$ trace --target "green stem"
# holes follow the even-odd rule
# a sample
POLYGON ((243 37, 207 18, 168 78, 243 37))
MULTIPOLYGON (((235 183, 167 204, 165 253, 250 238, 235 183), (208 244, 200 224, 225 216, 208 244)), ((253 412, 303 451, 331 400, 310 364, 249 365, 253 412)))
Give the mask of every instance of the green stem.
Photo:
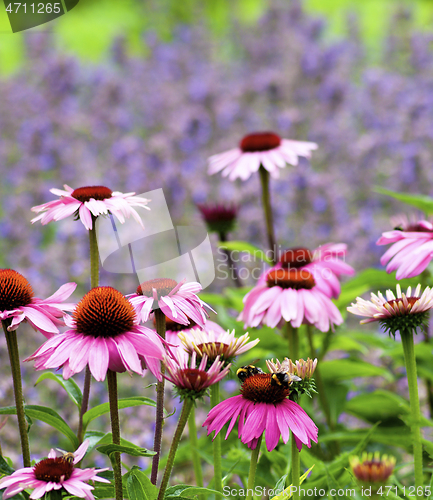
MULTIPOLYGON (((243 287, 243 284, 241 279, 236 265, 232 258, 230 250, 225 249, 224 252, 226 254, 228 267, 230 271, 230 275, 234 282, 237 288, 238 287, 243 287)), ((223 243, 228 241, 227 237, 227 233, 221 232, 219 234, 219 239, 221 243, 223 243)))
POLYGON ((168 484, 174 463, 176 452, 184 429, 188 420, 189 415, 194 404, 193 400, 187 398, 184 401, 183 407, 173 439, 169 453, 163 477, 161 483, 158 496, 158 500, 163 500, 168 484))
MULTIPOLYGON (((321 404, 328 426, 331 430, 335 430, 335 426, 331 418, 331 414, 329 405, 326 396, 324 383, 321 375, 319 366, 317 364, 314 374, 314 378, 317 386, 320 404, 321 404)), ((313 328, 310 324, 306 326, 307 332, 307 336, 310 349, 310 355, 313 360, 317 358, 316 351, 314 347, 313 338, 313 328)))
POLYGON ((13 383, 16 411, 20 436, 24 467, 30 467, 31 465, 29 443, 27 429, 27 423, 25 417, 23 396, 19 353, 16 331, 8 331, 8 327, 11 323, 10 319, 2 321, 3 329, 5 334, 7 345, 11 369, 13 383))
POLYGON ((292 433, 291 439, 292 461, 292 484, 293 500, 299 500, 300 496, 299 490, 300 484, 300 453, 297 447, 294 434, 292 433))
POLYGON ((266 227, 267 231, 268 243, 272 253, 272 259, 275 264, 277 260, 277 250, 275 240, 273 221, 273 216, 271 202, 270 198, 269 177, 269 172, 261 165, 259 169, 261 183, 262 189, 262 201, 265 217, 266 227))
POLYGON ((198 451, 199 450, 198 445, 197 433, 195 417, 195 410, 194 406, 192 406, 188 421, 189 434, 189 438, 191 446, 192 457, 193 465, 196 481, 196 485, 203 488, 203 477, 200 458, 198 451))
MULTIPOLYGON (((157 483, 158 468, 160 456, 161 448, 163 424, 164 396, 165 379, 163 376, 161 381, 157 383, 157 399, 154 442, 154 450, 155 454, 152 461, 151 480, 152 484, 156 485, 157 483)), ((154 313, 157 333, 165 340, 166 324, 166 318, 161 309, 155 309, 154 313)), ((165 371, 165 367, 161 361, 161 374, 163 375, 165 371)))
MULTIPOLYGON (((109 369, 107 371, 107 379, 109 398, 110 413, 112 433, 112 440, 113 444, 120 445, 120 427, 118 409, 117 373, 109 369)), ((116 452, 114 455, 114 460, 113 467, 115 486, 115 496, 116 500, 123 500, 123 492, 122 481, 120 452, 116 452)))
MULTIPOLYGON (((214 437, 213 444, 214 470, 215 490, 222 493, 223 486, 222 485, 222 479, 221 454, 222 456, 221 447, 221 433, 219 433, 214 437)), ((210 400, 212 408, 216 406, 220 401, 219 382, 212 385, 210 389, 210 400)))
POLYGON ((252 450, 251 457, 247 487, 247 493, 246 500, 252 500, 254 491, 255 482, 255 478, 258 460, 261 445, 262 435, 258 440, 256 448, 252 450))
MULTIPOLYGON (((414 347, 413 334, 412 330, 400 331, 404 354, 407 376, 409 392, 410 404, 412 419, 411 425, 412 429, 413 447, 414 461, 415 477, 414 475, 416 489, 423 486, 423 472, 422 449, 422 445, 420 428, 421 418, 417 382, 417 376, 416 361, 414 347)), ((416 495, 417 498, 422 498, 422 495, 416 495)))
POLYGON ((289 355, 290 359, 294 360, 298 360, 299 358, 299 341, 298 330, 297 328, 293 328, 291 324, 289 322, 285 325, 287 325, 287 334, 289 345, 289 355))

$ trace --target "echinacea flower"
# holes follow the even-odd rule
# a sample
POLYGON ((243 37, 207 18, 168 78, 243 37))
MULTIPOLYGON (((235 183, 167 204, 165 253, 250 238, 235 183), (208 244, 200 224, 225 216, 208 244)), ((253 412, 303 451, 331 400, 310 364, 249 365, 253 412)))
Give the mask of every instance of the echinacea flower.
POLYGON ((222 170, 222 175, 232 181, 238 178, 245 180, 249 178, 251 174, 258 171, 261 166, 268 171, 273 178, 279 178, 279 169, 285 167, 287 163, 296 166, 300 156, 310 158, 312 150, 317 149, 317 144, 310 142, 299 141, 283 139, 273 132, 259 132, 247 135, 241 140, 238 147, 219 154, 214 155, 209 158, 209 174, 214 174, 222 170))
POLYGON ((73 309, 74 304, 62 303, 65 300, 72 294, 76 287, 76 283, 68 283, 62 286, 52 295, 45 299, 36 298, 29 282, 19 272, 9 269, 0 269, 0 317, 1 321, 10 320, 9 331, 16 330, 23 321, 27 321, 33 328, 41 332, 45 337, 49 338, 59 332, 58 327, 64 325, 63 317, 65 312, 73 309))
POLYGON ((410 278, 419 275, 426 269, 433 257, 433 223, 424 219, 416 222, 403 221, 399 228, 389 231, 383 233, 376 244, 381 245, 393 244, 384 254, 380 260, 381 264, 386 265, 386 271, 389 273, 396 271, 396 279, 410 278))
POLYGON ((297 328, 302 324, 311 324, 323 332, 327 331, 335 325, 340 325, 343 321, 340 312, 330 298, 317 288, 313 275, 309 270, 292 268, 286 269, 282 268, 268 271, 265 282, 257 285, 243 298, 245 307, 237 319, 244 322, 246 327, 255 327, 263 323, 272 328, 282 325, 283 321, 290 322, 293 327, 297 328))
POLYGON ((89 444, 89 440, 85 440, 75 452, 73 461, 66 460, 62 457, 57 456, 55 450, 51 449, 47 458, 39 462, 34 466, 17 470, 12 475, 4 477, 0 480, 0 489, 5 488, 2 498, 5 500, 13 497, 26 489, 34 489, 30 496, 32 500, 42 498, 51 491, 64 489, 68 494, 89 500, 95 500, 92 491, 94 487, 86 483, 89 481, 97 481, 105 483, 110 483, 107 479, 97 476, 98 473, 108 470, 107 468, 103 469, 93 469, 95 468, 81 469, 74 466, 83 458, 89 444))
POLYGON ((388 480, 393 471, 396 461, 395 457, 384 455, 380 456, 380 452, 372 453, 364 452, 361 457, 355 456, 350 457, 349 462, 354 475, 360 482, 365 484, 384 483, 388 480))
POLYGON ((313 375, 317 365, 318 361, 316 357, 313 361, 311 358, 296 360, 294 364, 291 359, 285 358, 282 364, 277 358, 275 364, 273 360, 267 360, 266 362, 268 369, 271 373, 277 372, 281 370, 283 363, 288 367, 288 372, 302 379, 311 378, 313 375))
POLYGON ((56 189, 51 189, 50 192, 61 198, 38 206, 32 207, 32 211, 40 214, 31 220, 32 223, 40 220, 43 225, 47 224, 52 221, 56 221, 61 220, 73 215, 80 219, 87 230, 91 230, 93 226, 92 216, 95 217, 102 215, 113 214, 122 223, 131 216, 143 227, 141 219, 137 211, 132 207, 139 207, 151 210, 146 206, 150 200, 136 196, 134 192, 124 193, 114 191, 104 186, 87 186, 74 189, 65 184, 64 190, 56 189))
POLYGON ((24 361, 35 360, 35 366, 37 370, 63 367, 63 377, 66 379, 83 370, 87 364, 95 379, 99 381, 104 380, 108 369, 115 372, 131 371, 143 375, 144 365, 161 381, 160 363, 165 353, 163 341, 153 330, 138 324, 138 319, 132 304, 118 291, 111 287, 95 287, 87 293, 74 309, 72 317, 65 317, 66 324, 70 329, 49 339, 31 356, 24 361))
POLYGON ((371 292, 371 301, 367 301, 359 297, 355 300, 357 301, 346 309, 353 314, 367 317, 359 323, 363 324, 378 321, 393 335, 398 331, 412 330, 416 332, 416 329, 424 325, 428 317, 428 312, 433 306, 433 289, 427 287, 421 295, 421 285, 419 284, 413 292, 411 287, 408 287, 406 294, 402 293, 400 285, 396 287, 397 298, 391 290, 386 290, 386 298, 379 291, 377 295, 371 292))
MULTIPOLYGON (((205 332, 213 331, 219 333, 225 333, 226 331, 220 326, 216 323, 210 320, 207 320, 203 327, 198 326, 196 323, 189 318, 190 323, 186 325, 176 322, 166 317, 166 327, 165 338, 168 344, 175 346, 181 346, 182 344, 181 338, 184 334, 188 336, 190 331, 197 330, 201 330, 205 332)), ((155 318, 154 320, 154 325, 156 326, 155 318)))
POLYGON ((231 204, 225 205, 221 203, 213 205, 197 204, 197 208, 199 209, 209 231, 218 233, 220 235, 225 235, 230 232, 235 228, 238 209, 237 205, 231 204))
POLYGON ((189 357, 183 355, 182 351, 174 351, 171 357, 166 356, 164 362, 166 369, 165 378, 174 384, 181 399, 189 398, 190 399, 196 399, 202 397, 210 386, 222 380, 229 372, 230 364, 224 367, 224 362, 217 357, 209 368, 207 368, 208 363, 208 359, 206 355, 202 357, 197 367, 197 357, 195 352, 189 357))
POLYGON ((227 363, 231 361, 237 356, 247 351, 257 345, 259 339, 249 342, 250 338, 248 332, 238 338, 235 335, 235 331, 225 330, 213 330, 208 327, 204 330, 193 329, 187 332, 182 332, 179 336, 187 353, 191 355, 195 352, 199 358, 206 356, 210 362, 218 358, 227 363))
POLYGON ((259 373, 247 377, 241 387, 241 395, 232 397, 216 405, 209 413, 203 425, 207 430, 208 436, 213 430, 217 435, 226 423, 230 422, 225 439, 229 436, 239 416, 238 431, 238 438, 251 449, 255 449, 259 438, 265 433, 267 451, 272 451, 278 444, 280 436, 286 444, 292 430, 298 449, 301 450, 303 443, 311 448, 311 440, 317 443, 318 435, 318 429, 312 420, 298 404, 288 399, 291 389, 282 385, 272 384, 272 373, 259 373))
POLYGON ((211 308, 196 295, 203 287, 197 282, 185 283, 185 280, 179 283, 172 279, 166 278, 157 278, 141 283, 137 288, 136 294, 132 294, 128 296, 136 311, 140 321, 145 322, 149 319, 149 316, 153 309, 160 308, 167 318, 175 322, 186 325, 190 324, 190 319, 202 328, 205 324, 207 313, 204 307, 211 308))

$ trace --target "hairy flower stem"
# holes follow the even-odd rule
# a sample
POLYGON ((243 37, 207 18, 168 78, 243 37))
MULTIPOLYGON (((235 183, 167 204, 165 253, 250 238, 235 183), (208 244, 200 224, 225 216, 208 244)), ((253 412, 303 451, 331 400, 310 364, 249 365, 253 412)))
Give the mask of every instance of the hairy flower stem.
MULTIPOLYGON (((423 470, 422 447, 421 434, 420 429, 421 417, 418 392, 417 379, 417 373, 413 334, 412 330, 407 329, 400 332, 401 336, 407 375, 412 420, 411 423, 413 444, 414 464, 415 473, 414 476, 416 493, 423 485, 423 470)), ((422 495, 416 494, 416 498, 422 498, 422 495)))
POLYGON ((255 483, 255 478, 258 460, 261 445, 262 437, 261 435, 258 440, 256 448, 252 450, 251 457, 247 487, 247 495, 246 500, 253 500, 253 494, 255 483))
MULTIPOLYGON (((112 432, 112 440, 113 444, 120 445, 120 427, 118 409, 117 374, 109 369, 107 371, 107 380, 109 396, 110 415, 112 432)), ((122 481, 120 452, 116 452, 114 455, 114 460, 113 467, 115 486, 115 496, 116 500, 123 500, 123 492, 122 481)))
MULTIPOLYGON (((221 455, 221 434, 219 433, 214 437, 213 444, 214 470, 215 490, 222 493, 222 478, 221 455)), ((210 387, 210 396, 211 408, 215 407, 220 402, 219 381, 210 387)))
POLYGON ((196 485, 202 488, 203 484, 203 477, 200 457, 198 453, 198 444, 196 424, 195 417, 195 410, 194 406, 192 406, 188 421, 189 437, 190 442, 191 446, 192 457, 194 472, 196 480, 196 485))
MULTIPOLYGON (((232 258, 230 250, 224 248, 224 252, 227 257, 227 264, 230 272, 230 276, 234 282, 237 287, 242 287, 243 285, 242 281, 239 276, 238 270, 232 258)), ((221 243, 224 243, 228 241, 227 234, 224 232, 220 232, 219 235, 219 239, 221 243)))
POLYGON ((163 500, 168 484, 174 463, 176 452, 184 429, 188 420, 189 415, 194 404, 193 399, 185 398, 181 413, 175 433, 172 442, 167 461, 163 477, 161 483, 157 500, 163 500))
MULTIPOLYGON (((90 268, 91 290, 99 285, 99 254, 96 233, 96 217, 92 215, 92 229, 89 230, 90 258, 90 268)), ((80 445, 84 440, 83 418, 85 413, 87 412, 90 394, 91 374, 88 364, 85 370, 85 377, 84 381, 82 403, 80 409, 78 428, 77 434, 80 445)))
POLYGON ((2 320, 3 329, 5 334, 7 345, 11 369, 13 383, 16 411, 18 422, 23 460, 24 467, 30 467, 31 465, 29 443, 27 429, 27 425, 25 417, 23 397, 22 386, 20 363, 19 358, 19 352, 16 331, 8 331, 8 327, 11 323, 10 319, 6 320, 2 320))
POLYGON ((269 177, 269 172, 261 165, 259 169, 261 183, 262 189, 262 201, 265 217, 267 231, 268 243, 270 248, 272 252, 272 259, 275 264, 277 260, 277 250, 275 242, 274 228, 273 223, 273 216, 271 202, 270 198, 269 177))
POLYGON ((291 360, 295 360, 299 359, 299 342, 298 329, 293 327, 292 326, 289 322, 286 324, 287 330, 287 336, 289 344, 289 353, 291 360))
POLYGON ((300 500, 299 486, 300 488, 300 453, 297 447, 294 434, 292 433, 291 439, 292 461, 292 482, 293 500, 300 500))
MULTIPOLYGON (((160 456, 162 436, 163 422, 164 398, 164 392, 165 380, 163 376, 161 381, 157 383, 157 399, 154 442, 154 452, 156 452, 153 458, 151 476, 151 481, 155 486, 157 483, 158 468, 160 456)), ((155 309, 154 314, 155 315, 156 329, 157 333, 165 340, 166 324, 166 318, 161 309, 155 309)), ((161 361, 161 374, 164 374, 165 368, 161 361)))

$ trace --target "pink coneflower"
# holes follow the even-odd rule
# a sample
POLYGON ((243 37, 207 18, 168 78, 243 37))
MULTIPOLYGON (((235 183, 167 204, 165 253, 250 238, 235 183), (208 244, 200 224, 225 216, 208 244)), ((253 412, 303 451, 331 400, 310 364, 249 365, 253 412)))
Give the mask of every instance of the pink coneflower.
POLYGON ((191 357, 184 356, 181 351, 175 351, 171 357, 166 356, 164 362, 166 369, 164 377, 175 385, 178 393, 182 399, 188 398, 195 399, 203 396, 208 388, 212 385, 222 380, 229 372, 230 364, 224 367, 224 362, 217 357, 209 368, 207 368, 208 360, 206 354, 202 357, 198 366, 196 352, 192 353, 191 357))
POLYGON ((377 295, 371 292, 371 301, 367 301, 357 296, 356 302, 346 309, 353 314, 367 317, 359 323, 363 324, 378 321, 388 330, 390 334, 395 335, 396 331, 404 330, 408 330, 416 331, 417 327, 422 327, 425 323, 428 317, 428 312, 433 306, 433 289, 427 287, 421 295, 421 285, 419 284, 413 292, 411 287, 408 287, 406 294, 402 293, 400 285, 396 286, 397 294, 397 298, 391 290, 386 290, 386 299, 379 291, 377 295))
POLYGON ((266 430, 266 444, 268 451, 272 451, 278 444, 280 436, 286 444, 291 430, 294 435, 298 449, 301 450, 303 444, 311 447, 311 440, 317 442, 318 430, 315 424, 298 404, 288 399, 291 389, 271 382, 273 374, 261 373, 247 377, 241 387, 241 395, 235 396, 221 402, 210 411, 202 426, 207 427, 208 435, 214 430, 217 435, 226 423, 230 422, 225 439, 229 436, 239 416, 238 431, 238 436, 250 449, 255 449, 259 439, 266 430))
POLYGON ((399 225, 400 227, 388 232, 384 232, 377 242, 377 245, 385 245, 394 243, 385 253, 380 260, 381 264, 386 265, 386 271, 390 273, 396 270, 396 279, 410 278, 419 275, 425 270, 432 259, 433 255, 433 226, 432 222, 426 220, 422 220, 414 222, 403 219, 399 225))
POLYGON ((67 460, 61 457, 57 457, 54 449, 50 451, 47 458, 39 462, 33 467, 29 467, 17 470, 12 475, 5 477, 0 480, 0 488, 6 488, 2 498, 6 500, 13 497, 26 489, 33 489, 29 499, 38 499, 42 498, 52 490, 66 490, 67 494, 90 500, 95 500, 91 491, 94 487, 86 483, 89 481, 97 481, 105 483, 110 483, 107 479, 97 476, 98 473, 108 470, 108 468, 102 469, 81 469, 74 466, 83 458, 89 444, 89 440, 85 440, 82 444, 75 452, 73 461, 67 460))
POLYGON ((221 203, 213 205, 197 204, 197 208, 199 209, 209 231, 211 232, 215 232, 221 235, 225 235, 233 230, 236 224, 238 208, 235 204, 229 204, 225 205, 221 203))
POLYGON ((385 455, 380 456, 380 452, 372 453, 364 452, 360 458, 356 456, 350 457, 349 462, 354 475, 361 482, 366 484, 375 483, 385 483, 391 475, 396 464, 396 460, 394 457, 385 455))
POLYGON ((195 352, 200 359, 206 355, 211 362, 217 358, 227 363, 231 361, 237 356, 247 351, 257 345, 259 339, 249 342, 250 338, 248 332, 237 339, 235 336, 235 331, 225 330, 221 329, 215 330, 210 329, 206 323, 206 330, 193 329, 187 332, 182 332, 179 336, 187 353, 191 355, 195 352))
POLYGON ((76 287, 76 283, 68 283, 62 286, 52 295, 46 299, 41 299, 34 297, 33 289, 28 281, 19 272, 9 269, 0 269, 0 320, 12 320, 8 330, 12 331, 17 329, 21 322, 26 321, 35 329, 39 331, 48 338, 59 332, 57 327, 65 325, 62 319, 65 312, 73 309, 74 304, 62 303, 72 294, 76 287))
POLYGON ((308 158, 311 156, 311 151, 317 149, 317 144, 310 142, 306 142, 283 139, 273 132, 261 132, 247 135, 240 142, 238 147, 222 153, 214 155, 209 158, 209 174, 214 174, 221 171, 224 177, 228 176, 229 180, 234 180, 238 178, 245 180, 249 178, 251 174, 258 171, 261 165, 275 178, 279 178, 279 169, 285 167, 287 163, 296 166, 300 156, 308 158))
POLYGON ((207 314, 204 307, 211 308, 196 295, 203 287, 197 282, 185 283, 185 280, 179 283, 172 279, 166 278, 158 278, 141 283, 138 287, 136 293, 128 296, 136 311, 140 321, 145 322, 149 319, 149 316, 153 309, 160 308, 167 318, 177 323, 189 325, 191 320, 201 327, 205 324, 207 314))
POLYGON ((77 305, 71 318, 64 318, 70 329, 48 340, 30 357, 26 361, 35 360, 35 368, 39 370, 63 367, 63 377, 66 379, 82 370, 87 364, 95 379, 99 381, 104 380, 108 369, 115 372, 132 371, 142 375, 144 365, 161 381, 160 364, 165 352, 162 339, 152 330, 138 324, 138 319, 131 303, 118 291, 110 287, 96 287, 89 291, 77 305))
POLYGON ((322 331, 327 331, 335 325, 341 324, 343 320, 338 309, 326 295, 317 288, 312 273, 306 269, 297 269, 293 268, 287 269, 280 268, 268 272, 266 276, 266 283, 257 285, 243 299, 245 306, 238 319, 244 322, 246 327, 255 327, 262 323, 273 328, 285 321, 290 323, 296 329, 302 324, 310 324, 322 331))
POLYGON ((123 193, 115 191, 103 186, 90 186, 74 189, 65 184, 64 186, 65 190, 51 189, 52 193, 61 198, 38 206, 32 207, 32 211, 41 214, 31 220, 32 223, 40 220, 43 225, 47 224, 52 221, 56 221, 64 219, 75 214, 76 218, 79 218, 87 230, 91 230, 93 226, 92 218, 110 213, 117 217, 120 223, 124 223, 126 218, 132 217, 143 227, 141 219, 139 215, 133 207, 140 207, 150 210, 147 206, 148 199, 135 196, 135 192, 127 193, 123 193))

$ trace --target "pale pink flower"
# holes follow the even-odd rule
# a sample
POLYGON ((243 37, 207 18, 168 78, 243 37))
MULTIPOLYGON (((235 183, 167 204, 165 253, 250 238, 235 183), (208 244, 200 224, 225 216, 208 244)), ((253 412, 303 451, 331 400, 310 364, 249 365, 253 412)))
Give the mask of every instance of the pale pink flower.
POLYGON ((209 168, 208 173, 212 175, 222 170, 222 175, 232 181, 238 178, 245 180, 249 178, 251 174, 258 171, 261 165, 267 170, 273 178, 279 178, 279 169, 285 167, 287 163, 296 166, 300 156, 310 158, 312 150, 318 149, 316 143, 282 139, 277 134, 270 132, 262 132, 260 133, 253 133, 246 136, 241 140, 238 147, 219 154, 214 155, 209 158, 209 168))
POLYGON ((29 498, 34 500, 43 498, 48 493, 53 490, 59 490, 64 489, 68 494, 89 500, 95 500, 91 491, 95 488, 87 483, 89 481, 97 481, 105 483, 110 483, 107 479, 97 476, 98 473, 108 470, 107 468, 103 469, 93 469, 95 468, 81 469, 74 466, 83 458, 89 444, 89 440, 85 440, 79 448, 74 452, 74 458, 72 462, 66 460, 61 457, 57 457, 55 450, 51 449, 47 458, 39 462, 35 466, 20 469, 14 472, 12 475, 4 477, 0 480, 0 489, 5 488, 2 498, 5 500, 13 497, 26 489, 34 489, 29 498))
MULTIPOLYGON (((225 333, 226 331, 220 326, 216 323, 210 320, 207 320, 203 327, 198 326, 196 323, 190 320, 190 323, 186 325, 173 321, 169 318, 166 317, 166 329, 165 338, 168 344, 172 345, 177 347, 182 345, 181 337, 184 335, 189 335, 189 332, 197 330, 205 332, 213 331, 219 333, 225 333)), ((154 326, 156 326, 155 319, 154 320, 154 326)))
POLYGON ((416 222, 403 219, 400 224, 401 229, 395 229, 391 231, 384 232, 377 242, 377 245, 384 245, 394 243, 384 254, 380 260, 381 264, 386 265, 386 271, 389 273, 396 271, 396 279, 410 278, 419 275, 426 269, 433 257, 433 223, 426 220, 421 220, 416 222))
POLYGON ((245 322, 245 327, 256 327, 262 323, 274 329, 277 325, 281 326, 285 322, 290 322, 293 327, 297 328, 302 324, 308 324, 313 325, 323 332, 327 331, 335 325, 340 325, 343 321, 341 314, 330 298, 317 288, 312 273, 306 269, 285 269, 281 268, 267 272, 266 282, 255 287, 243 298, 244 308, 237 320, 245 322))
POLYGON ((131 216, 143 227, 141 219, 134 207, 144 208, 148 210, 147 203, 151 200, 135 196, 135 192, 124 193, 113 191, 106 187, 102 186, 90 186, 74 189, 65 184, 64 187, 65 190, 51 189, 52 193, 61 198, 38 206, 32 207, 32 211, 40 214, 31 220, 32 223, 40 220, 43 225, 47 224, 52 221, 56 221, 64 219, 75 214, 81 221, 87 230, 92 229, 93 225, 92 218, 101 215, 113 214, 122 223, 131 216))
POLYGON ((202 328, 205 324, 207 316, 206 307, 212 310, 209 306, 200 299, 196 294, 202 290, 202 286, 197 282, 185 283, 185 280, 179 283, 172 279, 166 278, 158 278, 141 283, 138 287, 136 293, 128 296, 136 311, 140 321, 145 322, 149 319, 150 314, 153 309, 160 308, 167 318, 177 323, 185 325, 189 325, 191 320, 202 328))
POLYGON ((45 337, 49 338, 59 332, 58 327, 64 325, 63 317, 66 311, 72 311, 74 304, 63 303, 73 292, 76 287, 76 283, 68 283, 62 286, 52 295, 45 299, 40 299, 35 297, 30 283, 18 272, 10 269, 0 269, 0 317, 1 321, 12 320, 7 330, 12 331, 16 330, 23 321, 27 321, 34 329, 40 331, 45 337))
POLYGON ((86 294, 73 311, 73 316, 64 318, 70 329, 49 339, 31 356, 24 361, 35 360, 36 370, 63 368, 63 377, 66 379, 83 370, 87 364, 95 379, 99 381, 104 380, 108 369, 117 372, 130 371, 142 375, 145 366, 161 381, 160 362, 165 355, 164 342, 153 330, 140 325, 132 304, 120 292, 110 287, 96 287, 86 294))
POLYGON ((217 435, 226 423, 230 422, 225 439, 229 436, 239 416, 238 429, 238 438, 252 449, 256 448, 258 440, 265 432, 267 451, 272 451, 277 445, 281 436, 285 444, 289 439, 292 430, 298 449, 301 450, 303 444, 311 447, 311 441, 318 442, 318 429, 312 420, 298 404, 288 399, 291 389, 277 384, 272 384, 272 373, 259 373, 247 377, 241 387, 241 395, 232 397, 216 405, 209 413, 203 425, 207 429, 208 435, 214 430, 217 435))

